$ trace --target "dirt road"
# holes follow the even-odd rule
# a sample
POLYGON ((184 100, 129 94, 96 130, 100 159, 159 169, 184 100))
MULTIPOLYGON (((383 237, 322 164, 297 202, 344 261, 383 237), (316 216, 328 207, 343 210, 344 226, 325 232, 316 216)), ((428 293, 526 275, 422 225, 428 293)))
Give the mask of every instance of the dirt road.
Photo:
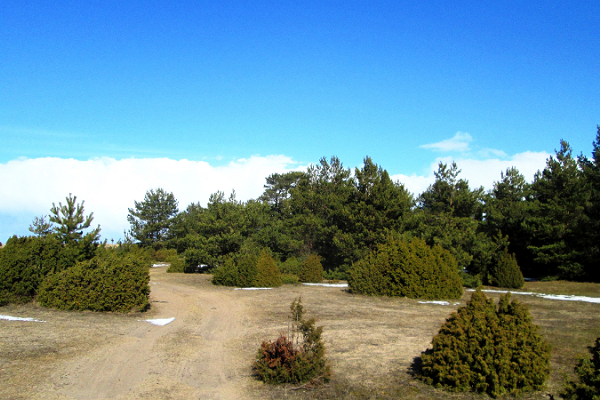
MULTIPOLYGON (((249 360, 257 349, 244 345, 249 329, 243 325, 246 318, 244 300, 231 295, 233 290, 211 286, 206 279, 198 281, 192 286, 177 282, 178 275, 167 274, 164 267, 151 269, 151 312, 137 317, 119 318, 113 321, 118 332, 108 336, 100 328, 101 341, 97 342, 93 326, 78 334, 97 343, 87 351, 78 351, 73 355, 56 361, 42 383, 33 382, 32 390, 22 398, 68 399, 232 399, 247 398, 247 385, 254 383, 248 377, 250 373, 249 360), (156 326, 138 319, 170 318, 175 317, 173 322, 164 326, 156 326), (202 290, 198 290, 198 285, 206 286, 202 290)), ((48 324, 30 324, 33 329, 49 328, 48 324)), ((18 394, 12 393, 11 398, 21 398, 18 394)))

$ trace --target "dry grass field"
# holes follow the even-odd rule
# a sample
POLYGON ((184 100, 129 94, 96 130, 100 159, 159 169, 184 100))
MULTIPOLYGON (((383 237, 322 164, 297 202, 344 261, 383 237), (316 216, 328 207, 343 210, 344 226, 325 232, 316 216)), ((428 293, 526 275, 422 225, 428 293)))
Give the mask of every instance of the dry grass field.
MULTIPOLYGON (((423 304, 411 299, 365 297, 350 294, 343 288, 288 285, 270 290, 245 291, 212 286, 209 275, 165 274, 166 268, 153 268, 151 272, 151 310, 143 314, 106 314, 50 310, 34 305, 0 307, 0 314, 36 318, 46 323, 0 320, 0 399, 182 399, 382 399, 395 398, 418 399, 482 399, 479 395, 450 393, 432 388, 417 381, 410 374, 411 365, 430 344, 432 338, 449 315, 470 298, 472 292, 466 292, 456 305, 423 304), (324 326, 324 338, 334 375, 331 384, 317 387, 299 386, 268 386, 254 379, 250 366, 261 341, 276 338, 281 331, 287 331, 289 306, 296 297, 301 297, 308 316, 317 317, 317 324, 324 326), (175 317, 175 321, 165 326, 155 326, 141 320, 175 317)), ((544 299, 532 296, 514 295, 522 302, 528 305, 535 321, 553 346, 552 373, 546 391, 523 395, 522 399, 547 399, 559 393, 564 373, 571 373, 578 356, 584 354, 600 332, 600 304, 544 299)), ((527 284, 523 291, 600 297, 600 285, 562 282, 533 282, 527 284)), ((499 294, 487 294, 497 300, 499 294)))

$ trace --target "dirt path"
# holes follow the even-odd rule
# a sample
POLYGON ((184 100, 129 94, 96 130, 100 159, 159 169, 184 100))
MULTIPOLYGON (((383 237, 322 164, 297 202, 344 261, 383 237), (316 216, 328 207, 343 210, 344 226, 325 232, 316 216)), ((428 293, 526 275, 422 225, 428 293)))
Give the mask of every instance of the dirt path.
POLYGON ((126 333, 77 359, 66 362, 53 373, 46 391, 47 398, 66 399, 175 399, 183 398, 222 399, 236 399, 248 396, 243 393, 249 372, 246 356, 234 351, 247 333, 242 323, 245 315, 243 301, 235 300, 230 289, 226 291, 210 287, 205 291, 178 283, 167 275, 164 267, 151 270, 151 298, 153 310, 147 318, 166 318, 175 317, 175 321, 165 326, 157 326, 144 322, 138 322, 126 333))

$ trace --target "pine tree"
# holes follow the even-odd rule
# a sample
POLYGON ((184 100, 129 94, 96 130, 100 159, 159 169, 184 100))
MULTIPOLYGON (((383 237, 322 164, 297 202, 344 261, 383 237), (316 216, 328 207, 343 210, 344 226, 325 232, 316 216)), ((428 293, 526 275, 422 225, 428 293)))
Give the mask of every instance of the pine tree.
POLYGON ((581 236, 586 235, 587 217, 585 213, 585 207, 589 199, 590 193, 582 172, 572 154, 572 150, 567 142, 561 140, 561 148, 556 153, 556 157, 550 157, 544 170, 536 174, 532 187, 532 200, 529 206, 530 217, 528 224, 532 237, 530 248, 534 256, 535 272, 539 276, 559 276, 565 279, 581 279, 585 277, 584 263, 588 249, 582 246, 581 236))
POLYGON ((585 229, 585 235, 580 237, 582 244, 587 250, 585 264, 585 272, 586 278, 597 282, 600 281, 600 126, 598 125, 596 138, 593 144, 592 157, 591 161, 582 156, 578 159, 583 167, 585 179, 590 189, 590 198, 586 206, 587 225, 585 229))
POLYGON ((145 246, 164 241, 168 239, 170 235, 170 229, 174 221, 173 219, 178 212, 178 203, 173 194, 165 192, 162 188, 158 188, 156 191, 152 189, 146 192, 145 199, 141 202, 134 201, 135 207, 128 209, 129 213, 127 217, 128 221, 131 225, 130 233, 132 237, 145 246))
POLYGON ((501 235, 508 236, 508 250, 515 255, 522 269, 528 272, 533 260, 532 252, 527 248, 532 237, 526 227, 527 221, 529 217, 528 202, 531 196, 531 185, 527 183, 524 176, 516 168, 512 167, 501 173, 501 180, 495 183, 490 195, 486 198, 485 207, 486 217, 482 228, 491 236, 501 235))
MULTIPOLYGON (((82 240, 84 237, 83 231, 91 226, 93 219, 93 212, 86 216, 84 214, 84 200, 80 204, 76 203, 77 197, 70 194, 66 199, 66 205, 59 202, 58 207, 54 202, 50 212, 49 221, 55 224, 53 229, 59 239, 66 245, 72 245, 82 240)), ((89 241, 94 241, 98 239, 100 230, 100 225, 98 227, 85 235, 92 239, 89 241)))

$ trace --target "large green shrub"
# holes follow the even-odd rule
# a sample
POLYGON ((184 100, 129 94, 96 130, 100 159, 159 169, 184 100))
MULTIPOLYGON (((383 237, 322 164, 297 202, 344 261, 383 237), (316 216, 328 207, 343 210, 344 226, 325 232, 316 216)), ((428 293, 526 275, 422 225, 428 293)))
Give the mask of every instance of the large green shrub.
POLYGON ((286 261, 279 264, 279 267, 282 273, 289 274, 297 275, 300 273, 301 263, 296 257, 291 257, 286 260, 286 261))
POLYGON ((21 303, 31 301, 36 294, 39 286, 48 274, 66 269, 75 264, 75 258, 71 256, 57 238, 52 235, 42 237, 19 237, 15 236, 9 239, 6 244, 0 251, 0 305, 11 303, 21 303))
POLYGON ((325 357, 325 347, 321 339, 322 327, 315 327, 315 318, 307 320, 304 317, 304 310, 300 298, 291 303, 291 329, 287 337, 283 335, 273 342, 263 342, 257 353, 254 365, 254 370, 259 378, 269 384, 286 383, 299 383, 313 380, 325 382, 329 381, 331 372, 328 362, 325 357))
POLYGON ((506 248, 503 253, 502 251, 497 258, 497 261, 490 266, 488 279, 490 285, 505 288, 519 289, 523 287, 524 283, 524 278, 514 254, 509 254, 506 248))
POLYGON ((510 302, 510 293, 500 298, 497 310, 492 299, 488 300, 480 290, 474 292, 469 302, 449 318, 432 341, 432 348, 423 353, 421 369, 419 375, 426 383, 456 391, 471 391, 489 394, 494 397, 508 393, 513 395, 525 391, 540 390, 549 374, 550 346, 538 332, 538 327, 533 324, 528 309, 517 301, 510 302))
POLYGON ((323 269, 319 255, 311 254, 301 265, 298 278, 301 282, 314 283, 319 283, 323 281, 323 269))
POLYGON ((74 310, 111 311, 126 312, 134 310, 143 310, 148 307, 149 283, 148 263, 126 253, 121 255, 110 252, 102 252, 90 261, 81 262, 64 271, 49 275, 41 285, 38 294, 38 300, 41 305, 61 309, 74 310))
POLYGON ((258 258, 255 254, 243 254, 236 257, 226 257, 222 265, 218 267, 214 270, 212 280, 213 284, 227 286, 249 287, 254 286, 255 279, 257 274, 257 269, 256 269, 258 258))
POLYGON ((431 248, 421 239, 413 239, 409 242, 402 239, 390 237, 387 242, 380 245, 377 249, 361 260, 351 269, 348 281, 349 286, 352 292, 369 295, 404 296, 412 298, 435 299, 445 298, 452 299, 460 298, 463 292, 462 283, 454 257, 447 251, 438 246, 431 248))
POLYGON ((600 399, 600 337, 597 338, 594 346, 590 349, 591 357, 583 357, 575 368, 576 379, 566 380, 564 389, 561 395, 564 399, 571 400, 595 399, 600 399))
POLYGON ((264 249, 259 255, 249 253, 239 254, 234 257, 226 257, 222 265, 214 270, 212 280, 213 284, 218 285, 244 287, 274 287, 282 285, 281 277, 281 273, 274 260, 264 249))
POLYGON ((264 250, 262 250, 260 256, 257 261, 256 268, 256 276, 252 286, 259 287, 275 287, 282 286, 281 273, 274 261, 273 257, 264 250))

